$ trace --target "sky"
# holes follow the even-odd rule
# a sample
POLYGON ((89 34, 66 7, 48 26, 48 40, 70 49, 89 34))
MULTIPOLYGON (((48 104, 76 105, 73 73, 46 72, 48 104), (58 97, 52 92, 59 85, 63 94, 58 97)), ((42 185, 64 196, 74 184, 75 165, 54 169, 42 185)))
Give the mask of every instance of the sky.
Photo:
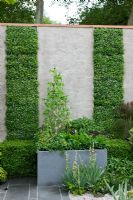
POLYGON ((44 3, 44 11, 46 16, 50 17, 50 19, 58 22, 59 23, 63 24, 67 24, 67 18, 66 16, 67 14, 72 17, 76 12, 77 10, 76 4, 73 3, 70 7, 69 5, 69 10, 63 6, 59 6, 56 2, 53 6, 52 1, 54 0, 45 0, 44 3))

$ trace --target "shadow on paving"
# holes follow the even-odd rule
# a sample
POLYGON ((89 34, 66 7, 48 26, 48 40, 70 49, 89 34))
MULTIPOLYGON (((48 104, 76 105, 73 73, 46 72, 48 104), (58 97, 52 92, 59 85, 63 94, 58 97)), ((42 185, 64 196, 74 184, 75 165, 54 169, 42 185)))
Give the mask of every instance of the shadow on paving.
POLYGON ((37 187, 36 178, 19 178, 15 179, 12 179, 7 182, 7 183, 0 185, 0 200, 69 200, 68 193, 64 191, 61 187, 55 186, 41 186, 37 187))

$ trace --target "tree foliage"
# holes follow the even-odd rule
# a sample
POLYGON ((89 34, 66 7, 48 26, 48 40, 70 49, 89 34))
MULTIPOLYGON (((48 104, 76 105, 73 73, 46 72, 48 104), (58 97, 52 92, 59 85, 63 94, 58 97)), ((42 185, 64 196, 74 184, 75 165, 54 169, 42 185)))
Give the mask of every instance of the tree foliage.
POLYGON ((100 24, 107 25, 105 24, 112 25, 127 25, 130 13, 131 13, 131 9, 133 4, 132 0, 118 0, 120 1, 114 0, 99 0, 99 1, 91 6, 91 7, 86 4, 85 5, 80 7, 78 15, 74 18, 72 18, 70 19, 70 23, 89 24, 100 24), (81 13, 80 11, 81 9, 81 13))
POLYGON ((0 0, 1 3, 1 1, 7 3, 8 4, 12 4, 16 3, 16 0, 0 0))
MULTIPOLYGON (((0 1, 0 22, 9 23, 33 23, 35 18, 35 4, 36 0, 17 0, 16 3, 12 4, 7 3, 6 0, 3 1, 0 1)), ((9 2, 13 2, 13 0, 7 0, 9 2)))

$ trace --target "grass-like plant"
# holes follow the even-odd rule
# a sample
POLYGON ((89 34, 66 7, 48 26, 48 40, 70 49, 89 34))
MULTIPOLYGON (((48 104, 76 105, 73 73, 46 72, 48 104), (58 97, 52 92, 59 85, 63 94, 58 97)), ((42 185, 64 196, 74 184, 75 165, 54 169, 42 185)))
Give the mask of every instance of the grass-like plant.
POLYGON ((128 191, 128 185, 126 180, 124 183, 123 181, 121 185, 120 183, 117 191, 114 191, 114 187, 110 187, 108 183, 106 182, 105 182, 108 188, 114 199, 115 200, 133 200, 133 191, 128 191))
POLYGON ((64 183, 68 190, 69 190, 74 194, 80 194, 80 195, 84 193, 88 190, 92 190, 95 185, 100 179, 103 174, 104 170, 101 169, 97 166, 96 161, 96 157, 94 149, 91 149, 90 152, 90 157, 89 162, 85 165, 81 159, 76 153, 75 159, 72 166, 70 168, 68 155, 67 154, 66 161, 66 169, 64 177, 64 183))

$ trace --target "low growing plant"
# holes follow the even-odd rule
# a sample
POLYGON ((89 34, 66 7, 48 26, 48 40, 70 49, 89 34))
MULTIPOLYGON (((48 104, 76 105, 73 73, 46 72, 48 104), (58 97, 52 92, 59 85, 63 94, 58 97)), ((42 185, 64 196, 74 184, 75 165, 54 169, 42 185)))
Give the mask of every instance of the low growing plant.
POLYGON ((68 156, 66 162, 66 169, 64 177, 64 183, 68 190, 69 190, 74 194, 80 194, 80 195, 84 193, 88 190, 92 190, 96 183, 100 180, 102 176, 104 171, 97 166, 96 161, 95 149, 90 149, 90 158, 89 162, 85 165, 79 156, 79 159, 76 153, 76 156, 71 169, 71 166, 70 168, 68 156))
POLYGON ((120 183, 117 191, 114 191, 114 187, 110 187, 108 183, 106 182, 105 182, 108 188, 114 199, 115 200, 133 200, 132 192, 133 192, 133 191, 129 191, 128 190, 128 185, 126 180, 124 183, 123 181, 121 185, 120 183))
POLYGON ((105 183, 105 180, 111 187, 113 186, 115 190, 117 190, 119 185, 127 180, 128 180, 128 187, 131 187, 133 184, 133 161, 131 161, 126 158, 122 159, 123 158, 116 158, 112 157, 108 159, 108 164, 104 173, 101 180, 97 182, 97 183, 93 189, 93 193, 99 193, 99 192, 104 194, 109 192, 108 188, 105 183))

